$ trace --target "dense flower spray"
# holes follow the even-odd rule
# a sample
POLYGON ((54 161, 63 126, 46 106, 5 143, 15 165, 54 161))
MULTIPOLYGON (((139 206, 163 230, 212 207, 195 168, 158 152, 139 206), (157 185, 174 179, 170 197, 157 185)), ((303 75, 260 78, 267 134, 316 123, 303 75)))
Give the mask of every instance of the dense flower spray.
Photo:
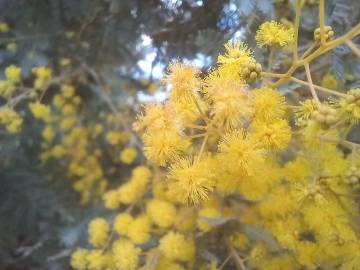
MULTIPOLYGON (((280 49, 289 54, 289 46, 294 46, 294 62, 286 74, 271 73, 271 58, 265 73, 247 45, 241 42, 227 42, 225 52, 217 58, 217 67, 204 75, 193 66, 178 62, 171 63, 164 81, 170 89, 170 98, 164 102, 146 105, 133 126, 143 141, 148 167, 142 167, 142 178, 137 178, 135 170, 129 181, 104 195, 105 207, 120 210, 113 223, 114 236, 110 236, 99 263, 112 256, 105 269, 134 269, 135 265, 140 270, 185 269, 296 269, 360 269, 359 230, 354 221, 359 214, 356 199, 360 182, 360 164, 358 144, 347 140, 348 131, 360 120, 360 89, 351 89, 345 94, 313 83, 308 62, 360 33, 359 26, 349 34, 331 41, 328 27, 316 30, 315 45, 319 47, 301 57, 297 56, 298 25, 285 25, 271 20, 260 25, 255 38, 259 47, 269 47, 269 59, 280 49), (276 87, 289 80, 294 80, 308 87, 311 97, 291 104, 276 87), (306 81, 295 78, 293 73, 302 64, 305 68, 306 81), (319 98, 318 91, 328 94, 325 98, 319 98), (215 256, 205 255, 209 250, 217 252, 215 256), (230 257, 234 264, 224 268, 230 257), (142 255, 137 249, 141 249, 147 253, 142 255), (209 243, 210 239, 216 239, 214 244, 209 243)), ((94 232, 89 237, 94 240, 94 250, 77 249, 72 256, 72 265, 76 270, 90 264, 102 236, 94 232)), ((322 80, 324 85, 335 85, 328 76, 322 80)), ((99 220, 90 222, 91 227, 99 220)))

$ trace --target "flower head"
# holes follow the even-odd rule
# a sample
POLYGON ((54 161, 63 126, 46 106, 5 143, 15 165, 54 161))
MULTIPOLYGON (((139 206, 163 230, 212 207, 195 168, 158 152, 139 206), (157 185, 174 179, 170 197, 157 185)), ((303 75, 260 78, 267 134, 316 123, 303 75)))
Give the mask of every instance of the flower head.
POLYGON ((19 82, 21 79, 21 69, 18 67, 14 65, 10 65, 12 66, 8 66, 5 70, 5 75, 8 80, 14 83, 19 82))
POLYGON ((114 224, 114 229, 118 234, 123 235, 127 235, 128 229, 129 229, 129 225, 133 222, 133 217, 128 213, 120 213, 115 217, 114 224))
POLYGON ((260 25, 259 29, 257 30, 256 37, 255 36, 257 43, 260 47, 267 46, 272 46, 276 45, 282 47, 289 45, 293 43, 295 39, 294 36, 294 31, 293 27, 287 27, 281 23, 274 21, 267 21, 260 25))
POLYGON ((182 158, 175 162, 171 165, 170 170, 168 177, 170 181, 169 188, 169 192, 175 196, 180 202, 186 203, 197 204, 207 199, 210 193, 213 189, 215 185, 215 181, 214 176, 210 169, 209 162, 211 162, 210 157, 207 156, 198 161, 193 160, 193 158, 182 158))
POLYGON ((35 118, 45 120, 43 121, 47 121, 50 119, 51 113, 51 109, 48 105, 42 104, 38 102, 34 102, 36 103, 30 103, 29 106, 30 109, 35 118))
POLYGON ((255 120, 259 120, 265 122, 271 122, 279 118, 283 117, 285 110, 285 97, 278 92, 270 88, 260 88, 253 91, 254 95, 253 104, 255 111, 255 120))
POLYGON ((222 139, 219 145, 220 156, 224 170, 231 174, 236 180, 245 176, 250 176, 255 174, 257 166, 260 165, 264 158, 264 150, 259 143, 259 141, 253 137, 248 135, 245 130, 234 130, 225 135, 222 139))
POLYGON ((122 150, 120 154, 120 158, 121 162, 126 163, 124 164, 129 164, 133 163, 137 156, 137 152, 135 148, 131 147, 126 147, 126 148, 122 150))
POLYGON ((252 52, 245 43, 241 42, 228 42, 225 46, 225 54, 218 56, 217 62, 219 66, 218 70, 219 74, 225 78, 236 80, 245 81, 243 71, 249 64, 255 64, 256 62, 252 54, 252 52))
POLYGON ((154 132, 144 134, 143 138, 144 146, 144 153, 148 160, 154 163, 162 166, 166 166, 166 163, 179 157, 179 155, 187 150, 190 145, 190 141, 186 138, 182 137, 176 129, 162 129, 164 130, 152 131, 154 132))
POLYGON ((113 244, 112 251, 116 267, 120 270, 133 270, 137 269, 139 261, 139 258, 141 250, 138 248, 132 243, 128 240, 122 239, 117 241, 113 244))
POLYGON ((0 22, 0 33, 5 33, 9 31, 10 29, 9 25, 5 22, 0 22))
POLYGON ((79 248, 74 251, 71 256, 71 262, 70 260, 71 267, 75 269, 76 270, 86 270, 87 266, 87 259, 88 251, 85 249, 79 248))
POLYGON ((20 132, 23 123, 23 119, 15 110, 11 108, 6 106, 0 110, 0 124, 2 124, 6 126, 6 130, 11 133, 16 133, 20 132))
POLYGON ((164 236, 160 239, 160 243, 159 247, 160 251, 162 251, 165 257, 169 259, 186 261, 190 261, 194 256, 195 252, 195 246, 193 240, 189 239, 186 239, 182 234, 175 232, 169 232, 164 236))
POLYGON ((90 222, 88 230, 90 243, 95 247, 100 247, 104 246, 108 238, 110 229, 108 222, 105 219, 101 218, 95 218, 90 222))
POLYGON ((199 89, 200 83, 198 78, 199 70, 192 66, 178 62, 170 64, 168 69, 169 73, 164 80, 164 81, 169 83, 171 86, 171 100, 175 103, 180 101, 193 102, 192 98, 194 94, 199 89))
POLYGON ((141 244, 147 242, 150 238, 151 221, 150 220, 146 215, 141 215, 132 221, 129 225, 128 232, 127 230, 127 235, 133 242, 137 244, 141 244))
POLYGON ((110 190, 103 194, 103 199, 105 207, 109 209, 114 209, 118 208, 120 203, 119 199, 119 195, 117 191, 115 190, 110 190))
POLYGON ((250 100, 251 94, 243 83, 239 81, 230 80, 222 77, 219 73, 212 73, 207 77, 206 84, 204 89, 205 95, 210 104, 210 112, 213 116, 215 122, 221 124, 227 128, 233 128, 238 127, 241 123, 252 115, 253 111, 250 100))
POLYGON ((47 83, 51 81, 52 77, 52 70, 46 67, 36 67, 32 69, 32 71, 36 78, 34 83, 34 87, 37 89, 42 89, 46 84, 47 83))
POLYGON ((175 206, 169 202, 157 199, 153 199, 147 203, 147 212, 151 219, 153 223, 157 225, 162 228, 166 228, 172 225, 176 219, 177 212, 175 206))
POLYGON ((286 120, 281 119, 268 124, 260 121, 253 122, 253 127, 254 131, 252 134, 254 138, 258 139, 265 148, 272 150, 282 150, 286 148, 290 140, 291 136, 291 130, 286 120))

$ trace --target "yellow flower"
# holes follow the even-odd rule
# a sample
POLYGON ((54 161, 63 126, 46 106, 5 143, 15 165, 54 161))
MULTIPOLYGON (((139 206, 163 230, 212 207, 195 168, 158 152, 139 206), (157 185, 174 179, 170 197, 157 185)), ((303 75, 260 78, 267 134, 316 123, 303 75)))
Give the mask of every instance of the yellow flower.
POLYGON ((309 180, 313 172, 311 164, 311 161, 301 156, 297 157, 294 161, 287 162, 284 168, 284 176, 287 181, 295 183, 298 182, 305 182, 309 180))
POLYGON ((142 197, 144 193, 148 183, 150 179, 151 174, 149 171, 149 169, 144 166, 138 166, 138 167, 134 169, 132 173, 132 177, 129 181, 122 185, 118 188, 119 200, 121 203, 126 204, 130 204, 135 202, 140 198, 142 197))
POLYGON ((73 268, 76 270, 86 270, 87 268, 87 256, 89 252, 86 250, 81 248, 77 248, 72 254, 71 257, 71 261, 70 263, 72 268, 73 268))
POLYGON ((114 209, 118 208, 120 203, 119 199, 119 195, 117 191, 115 190, 111 190, 107 192, 103 195, 104 204, 106 208, 110 209, 114 209))
POLYGON ((23 120, 19 114, 16 111, 9 107, 5 107, 0 110, 0 123, 4 125, 5 125, 7 131, 11 133, 16 133, 20 132, 21 128, 22 128, 23 120))
POLYGON ((172 232, 169 232, 160 239, 159 249, 168 259, 185 261, 189 261, 194 258, 195 252, 195 245, 192 239, 186 239, 182 234, 175 232, 170 231, 172 232))
POLYGON ((254 91, 254 98, 253 103, 255 111, 255 120, 258 120, 269 123, 274 121, 278 119, 278 118, 282 118, 285 112, 285 97, 278 92, 270 88, 259 88, 254 91))
POLYGON ((90 243, 95 247, 103 247, 106 243, 108 239, 110 230, 108 222, 105 219, 101 218, 95 218, 90 222, 88 230, 90 243))
POLYGON ((151 224, 150 220, 147 216, 143 215, 142 215, 133 220, 129 225, 128 232, 127 230, 127 235, 133 242, 137 244, 141 244, 147 242, 150 238, 150 234, 151 224))
POLYGON ((184 124, 193 123, 202 116, 199 110, 198 106, 201 108, 202 112, 206 112, 207 108, 205 102, 200 97, 198 93, 195 93, 194 96, 193 100, 189 101, 183 100, 179 100, 175 102, 171 101, 171 105, 172 105, 180 123, 184 124), (195 103, 195 99, 196 101, 198 103, 195 103))
POLYGON ((282 47, 292 44, 295 40, 293 27, 287 27, 281 23, 274 21, 267 21, 260 25, 259 29, 257 31, 255 38, 257 42, 258 46, 262 47, 265 46, 272 46, 276 45, 282 47))
POLYGON ((5 33, 9 31, 10 29, 9 25, 8 24, 4 22, 0 22, 0 33, 5 33))
POLYGON ((133 218, 130 214, 126 213, 120 213, 115 217, 114 224, 114 229, 118 234, 123 235, 127 235, 129 228, 130 224, 133 222, 133 218))
POLYGON ((253 111, 250 101, 251 94, 242 82, 222 78, 220 74, 213 72, 207 77, 204 91, 207 99, 211 105, 210 112, 214 119, 214 122, 218 123, 228 128, 232 128, 237 127, 252 115, 253 111))
POLYGON ((106 269, 110 266, 111 262, 111 258, 110 254, 105 253, 101 250, 92 250, 90 251, 89 251, 86 258, 88 263, 86 270, 101 270, 106 269))
POLYGON ((143 135, 144 153, 147 159, 151 162, 157 164, 165 167, 166 163, 179 157, 179 155, 187 150, 190 145, 190 141, 186 138, 183 138, 176 129, 168 129, 164 128, 163 130, 149 131, 150 132, 143 135))
POLYGON ((171 226, 174 222, 177 214, 176 209, 174 205, 168 202, 161 200, 155 199, 153 199, 147 203, 147 213, 150 218, 151 218, 152 222, 162 228, 166 228, 171 226))
POLYGON ((148 167, 144 166, 138 166, 134 168, 132 172, 132 179, 135 181, 139 179, 146 179, 147 181, 143 182, 146 184, 151 176, 152 174, 151 170, 148 167))
POLYGON ((171 86, 171 100, 175 103, 180 101, 189 102, 193 102, 194 93, 198 90, 200 84, 198 78, 199 71, 193 66, 177 62, 170 64, 168 69, 169 73, 164 80, 164 81, 169 83, 171 86))
POLYGON ((61 113, 64 115, 69 115, 74 114, 76 113, 76 109, 73 105, 69 104, 65 104, 65 105, 61 107, 61 113))
POLYGON ((16 83, 20 81, 21 79, 21 69, 18 67, 14 65, 9 65, 5 70, 5 75, 8 80, 14 83, 16 83))
POLYGON ((106 135, 106 141, 111 145, 123 144, 124 143, 128 140, 129 137, 127 133, 125 132, 113 131, 109 131, 106 135))
POLYGON ((63 118, 65 119, 61 120, 60 125, 60 129, 65 131, 70 129, 71 128, 76 124, 77 120, 78 119, 74 116, 69 116, 71 117, 63 118))
POLYGON ((176 119, 176 115, 174 110, 171 106, 167 105, 157 104, 149 104, 144 107, 145 113, 138 115, 138 120, 134 123, 133 127, 136 132, 143 133, 145 130, 149 133, 155 130, 157 131, 167 129, 169 128, 172 129, 176 128, 176 123, 174 120, 176 119))
POLYGON ((200 160, 193 160, 193 158, 183 158, 178 160, 170 166, 170 171, 168 177, 170 181, 169 186, 169 192, 181 202, 184 203, 194 204, 198 204, 208 198, 209 194, 213 190, 215 185, 215 181, 214 176, 209 167, 210 157, 206 156, 200 160))
POLYGON ((59 109, 61 109, 65 103, 65 99, 60 95, 55 95, 53 98, 52 102, 54 106, 55 106, 59 109))
POLYGON ((301 102, 301 107, 299 108, 295 111, 296 121, 296 125, 301 126, 305 126, 310 118, 312 114, 316 109, 316 107, 317 107, 315 103, 312 99, 308 99, 303 102, 301 102))
POLYGON ((221 77, 232 80, 239 80, 244 81, 244 76, 243 71, 248 65, 257 63, 253 56, 251 51, 245 43, 241 42, 229 42, 225 44, 225 55, 219 55, 217 61, 219 65, 218 72, 221 77))
POLYGON ((36 78, 34 84, 34 86, 35 88, 40 90, 41 89, 48 83, 52 80, 52 70, 46 67, 36 67, 32 69, 32 73, 34 74, 36 78))
POLYGON ((241 177, 254 175, 256 172, 258 167, 264 159, 264 150, 261 146, 258 140, 248 134, 243 130, 235 130, 230 132, 224 136, 219 145, 220 155, 219 155, 222 165, 224 169, 229 171, 231 175, 235 178, 241 178, 241 177))
POLYGON ((6 98, 6 99, 10 97, 14 92, 16 89, 16 87, 10 81, 6 80, 0 80, 0 96, 6 98))
POLYGON ((139 257, 141 250, 138 248, 132 243, 128 240, 123 239, 116 241, 113 245, 112 250, 114 261, 117 268, 117 269, 122 270, 134 270, 138 269, 139 257))
POLYGON ((51 142, 53 139, 55 135, 55 133, 52 127, 53 126, 47 125, 46 125, 42 132, 42 136, 46 142, 51 142))
POLYGON ((137 152, 135 148, 131 147, 126 147, 126 148, 122 150, 120 154, 120 158, 121 162, 125 163, 126 164, 132 164, 136 158, 137 156, 137 152))
POLYGON ((50 120, 51 114, 51 110, 50 106, 43 104, 42 104, 38 102, 34 102, 36 103, 31 103, 30 102, 29 107, 32 113, 35 118, 40 119, 46 122, 47 122, 50 120))
POLYGON ((62 96, 66 98, 70 98, 74 96, 75 90, 76 89, 72 86, 67 84, 65 84, 61 86, 61 90, 62 96))
POLYGON ((269 124, 259 121, 255 121, 253 124, 253 130, 252 135, 256 139, 266 148, 272 150, 284 150, 288 146, 291 136, 291 130, 286 120, 281 119, 269 124))

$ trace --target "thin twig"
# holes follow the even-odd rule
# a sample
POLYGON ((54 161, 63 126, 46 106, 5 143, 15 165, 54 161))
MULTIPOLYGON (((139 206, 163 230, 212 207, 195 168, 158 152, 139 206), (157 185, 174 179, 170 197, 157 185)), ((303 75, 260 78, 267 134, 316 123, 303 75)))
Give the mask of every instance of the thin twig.
POLYGON ((232 254, 230 254, 230 256, 229 254, 220 266, 219 265, 219 270, 222 270, 225 266, 229 260, 232 256, 232 254))
POLYGON ((200 134, 190 135, 186 135, 186 138, 192 139, 204 137, 208 134, 206 133, 202 133, 200 134))
MULTIPOLYGON (((347 95, 343 93, 330 89, 313 84, 313 87, 318 90, 334 95, 341 97, 346 97, 347 95)), ((292 76, 292 77, 289 79, 300 84, 305 85, 310 87, 310 85, 309 83, 299 79, 292 76)))
POLYGON ((199 153, 197 157, 197 162, 199 162, 203 152, 205 148, 205 146, 209 136, 209 134, 207 133, 204 138, 202 142, 201 147, 199 153))
POLYGON ((232 256, 232 259, 233 257, 236 264, 237 269, 240 270, 247 270, 247 269, 242 258, 240 257, 235 249, 231 244, 229 241, 227 245, 229 249, 232 256))
POLYGON ((319 106, 321 103, 317 95, 312 81, 309 65, 310 64, 306 63, 304 65, 306 71, 306 75, 309 83, 309 87, 312 95, 315 101, 319 106))
POLYGON ((326 40, 325 39, 325 5, 325 0, 319 0, 319 19, 320 31, 320 35, 321 45, 325 44, 326 40))
POLYGON ((354 53, 358 56, 356 57, 360 57, 360 49, 350 40, 346 40, 346 42, 345 42, 353 52, 354 53))
POLYGON ((72 250, 70 249, 65 249, 63 250, 58 253, 48 257, 47 260, 47 262, 51 262, 54 261, 70 256, 70 255, 72 252, 72 250))
POLYGON ((293 50, 293 60, 295 63, 298 59, 298 37, 300 21, 301 13, 301 0, 296 0, 296 4, 295 19, 295 27, 294 25, 295 33, 295 40, 293 50))

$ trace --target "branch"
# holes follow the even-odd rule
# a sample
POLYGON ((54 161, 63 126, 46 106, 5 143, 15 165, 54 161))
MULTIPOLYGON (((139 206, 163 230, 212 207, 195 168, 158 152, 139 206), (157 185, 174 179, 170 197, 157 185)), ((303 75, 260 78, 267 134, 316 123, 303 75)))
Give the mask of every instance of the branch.
POLYGON ((356 44, 355 44, 350 40, 348 40, 345 42, 348 46, 353 52, 354 53, 360 58, 360 49, 357 48, 356 44))
POLYGON ((315 101, 319 106, 321 103, 317 95, 312 81, 309 65, 310 64, 306 63, 304 65, 306 71, 306 75, 309 83, 309 87, 312 95, 315 101))

